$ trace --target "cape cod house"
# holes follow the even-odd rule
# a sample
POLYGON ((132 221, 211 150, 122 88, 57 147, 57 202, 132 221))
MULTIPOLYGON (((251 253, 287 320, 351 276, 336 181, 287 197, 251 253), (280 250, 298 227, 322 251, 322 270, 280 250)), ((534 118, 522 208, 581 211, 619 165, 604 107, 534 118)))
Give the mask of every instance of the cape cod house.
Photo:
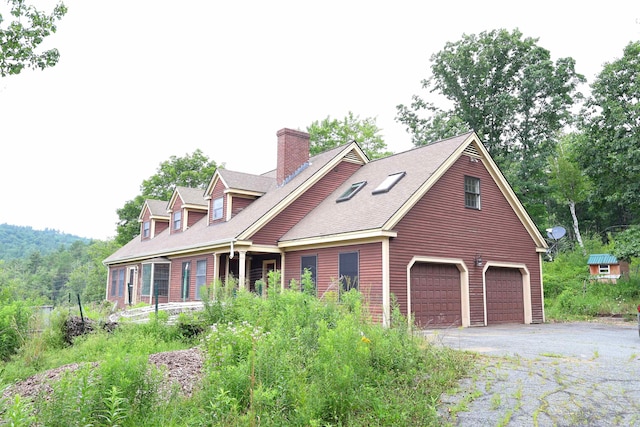
POLYGON ((160 301, 198 301, 203 286, 233 274, 241 286, 254 291, 256 282, 273 269, 281 271, 283 288, 309 268, 319 297, 341 284, 358 287, 367 300, 372 313, 385 324, 389 322, 393 294, 404 314, 411 313, 419 326, 477 326, 498 323, 539 323, 544 321, 541 266, 547 244, 475 133, 471 132, 371 162, 355 141, 309 158, 309 134, 284 128, 277 133, 277 168, 260 176, 218 168, 205 191, 178 187, 168 202, 147 199, 140 216, 141 234, 103 261, 109 270, 106 298, 121 304, 160 301))

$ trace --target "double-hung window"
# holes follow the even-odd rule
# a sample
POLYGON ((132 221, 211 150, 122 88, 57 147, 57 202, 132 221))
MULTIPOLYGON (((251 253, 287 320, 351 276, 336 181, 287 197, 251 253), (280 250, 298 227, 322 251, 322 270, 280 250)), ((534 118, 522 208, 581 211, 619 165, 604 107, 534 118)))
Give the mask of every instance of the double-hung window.
POLYGON ((465 176, 465 207, 479 210, 481 206, 480 201, 480 180, 481 179, 469 176, 465 176))
POLYGON ((181 223, 182 217, 181 213, 183 213, 179 210, 173 213, 173 229, 175 230, 179 230, 181 227, 181 223))
POLYGON ((145 221, 143 224, 143 237, 145 238, 149 238, 150 236, 150 221, 145 221))
POLYGON ((220 198, 214 199, 213 202, 213 220, 217 220, 223 218, 223 199, 221 196, 220 198))

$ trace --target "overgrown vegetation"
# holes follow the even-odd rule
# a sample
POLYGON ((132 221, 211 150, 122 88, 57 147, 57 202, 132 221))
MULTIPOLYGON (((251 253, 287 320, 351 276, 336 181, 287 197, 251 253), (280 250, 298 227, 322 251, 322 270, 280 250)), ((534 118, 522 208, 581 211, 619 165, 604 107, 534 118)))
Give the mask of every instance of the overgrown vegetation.
POLYGON ((268 288, 263 296, 237 289, 234 283, 213 286, 203 312, 182 316, 176 324, 168 324, 161 315, 144 325, 122 324, 112 334, 99 330, 75 340, 72 346, 64 346, 60 328, 69 312, 59 311, 52 318, 50 327, 42 334, 33 336, 0 371, 0 387, 46 369, 71 363, 98 362, 96 366, 88 364, 52 383, 52 391, 32 401, 19 397, 1 402, 0 411, 11 418, 15 425, 81 426, 90 425, 153 426, 299 425, 304 426, 432 425, 438 423, 437 406, 440 394, 451 388, 473 365, 472 355, 432 345, 411 333, 407 320, 395 308, 391 327, 385 328, 371 318, 361 295, 355 289, 342 295, 339 301, 317 300, 304 280, 299 289, 268 288), (206 356, 203 377, 199 388, 189 398, 163 386, 160 373, 147 365, 148 354, 156 352, 190 347, 198 344, 206 356))
POLYGON ((548 320, 583 320, 598 317, 612 317, 635 318, 637 307, 640 302, 640 276, 638 272, 638 261, 632 262, 629 275, 621 278, 615 284, 598 282, 590 278, 587 264, 588 254, 599 253, 611 253, 614 249, 612 244, 606 246, 596 238, 585 241, 585 252, 580 248, 559 253, 552 262, 545 262, 543 268, 546 316, 548 320))

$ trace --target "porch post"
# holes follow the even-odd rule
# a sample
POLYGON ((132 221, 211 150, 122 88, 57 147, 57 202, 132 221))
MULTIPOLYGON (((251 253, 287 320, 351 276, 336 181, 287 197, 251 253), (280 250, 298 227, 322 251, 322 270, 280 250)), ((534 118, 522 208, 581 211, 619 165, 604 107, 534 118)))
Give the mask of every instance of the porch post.
POLYGON ((238 251, 239 253, 239 287, 243 290, 246 286, 245 282, 246 268, 246 251, 238 251))
POLYGON ((285 253, 283 252, 281 252, 281 270, 280 268, 281 274, 281 290, 284 291, 285 287, 285 281, 286 283, 285 276, 285 253))
POLYGON ((390 242, 388 237, 382 241, 382 299, 383 317, 382 321, 384 327, 389 327, 391 324, 391 313, 390 290, 390 242))
POLYGON ((219 279, 219 262, 220 258, 218 253, 217 252, 213 252, 213 273, 212 280, 215 286, 216 281, 219 279))

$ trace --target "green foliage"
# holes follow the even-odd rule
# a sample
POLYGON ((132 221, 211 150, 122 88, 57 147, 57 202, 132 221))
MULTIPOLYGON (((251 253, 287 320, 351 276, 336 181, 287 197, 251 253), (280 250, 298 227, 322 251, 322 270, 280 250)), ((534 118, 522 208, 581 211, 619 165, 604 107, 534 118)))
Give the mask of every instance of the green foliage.
POLYGON ((312 156, 328 150, 351 142, 355 140, 370 159, 385 157, 392 154, 386 150, 387 146, 380 134, 381 130, 377 127, 375 118, 368 118, 362 119, 350 111, 347 116, 342 120, 327 118, 321 121, 315 121, 306 129, 310 136, 310 152, 312 156))
POLYGON ((591 86, 591 95, 582 114, 581 128, 585 135, 581 142, 578 152, 578 161, 594 183, 594 195, 592 199, 595 209, 603 209, 608 213, 606 226, 614 224, 631 224, 638 221, 638 211, 640 204, 640 149, 640 82, 637 77, 640 73, 640 42, 636 41, 628 44, 625 48, 622 57, 604 65, 603 69, 591 86))
POLYGON ((640 227, 636 226, 637 227, 631 227, 624 231, 615 235, 613 249, 613 255, 620 260, 631 262, 632 258, 636 258, 640 257, 640 227))
MULTIPOLYGON (((147 364, 148 354, 184 347, 185 343, 181 328, 157 319, 145 324, 122 324, 111 334, 99 331, 77 338, 71 346, 60 346, 55 339, 44 338, 38 371, 77 362, 80 368, 51 383, 52 391, 37 398, 34 405, 22 400, 0 403, 0 409, 25 425, 70 426, 105 425, 137 426, 180 425, 240 426, 245 425, 279 426, 284 425, 314 426, 331 425, 433 425, 439 423, 436 408, 439 394, 455 385, 471 366, 468 354, 429 345, 423 338, 410 334, 407 321, 394 304, 394 326, 387 328, 370 321, 364 298, 355 290, 342 294, 340 302, 319 300, 309 292, 281 288, 277 273, 268 279, 273 285, 267 298, 235 287, 236 283, 214 289, 217 321, 203 338, 202 347, 206 354, 205 377, 193 396, 185 397, 163 384, 160 372, 147 364)), ((32 374, 25 371, 22 355, 6 364, 0 376, 0 382, 8 383, 32 374)), ((186 325, 198 321, 197 315, 187 315, 177 321, 186 325)), ((62 322, 55 316, 53 329, 62 322)), ((58 332, 52 332, 44 337, 55 337, 58 332)))
POLYGON ((102 264, 102 260, 116 249, 117 245, 112 241, 89 241, 75 240, 67 246, 60 246, 50 253, 32 252, 27 258, 13 259, 5 262, 0 259, 0 289, 10 289, 14 299, 30 299, 35 305, 48 303, 67 304, 77 304, 77 294, 79 294, 83 303, 98 302, 104 300, 104 291, 107 278, 107 270, 102 264))
POLYGON ((546 160, 553 151, 557 134, 572 120, 571 109, 580 96, 576 89, 585 78, 575 72, 575 61, 571 58, 560 58, 553 64, 549 51, 537 45, 537 39, 526 37, 518 30, 510 31, 500 29, 473 35, 464 35, 460 41, 447 43, 444 49, 431 56, 431 77, 422 81, 423 88, 441 95, 454 105, 449 112, 435 110, 431 103, 416 95, 410 107, 398 105, 398 121, 406 125, 409 132, 420 131, 419 135, 413 136, 415 146, 435 142, 426 138, 443 132, 447 134, 463 128, 463 124, 476 131, 536 223, 541 224, 546 216, 547 191, 546 160), (424 110, 433 118, 422 119, 419 114, 424 110))
POLYGON ((187 154, 183 157, 172 156, 160 164, 155 174, 143 181, 140 187, 141 194, 137 196, 132 200, 127 201, 123 207, 117 210, 119 221, 117 225, 117 235, 115 241, 122 246, 127 243, 140 233, 138 218, 146 199, 151 199, 167 201, 169 200, 176 186, 180 186, 192 188, 204 188, 209 182, 218 166, 215 161, 211 160, 198 149, 191 154, 187 154))
MULTIPOLYGON (((618 280, 617 284, 603 283, 590 279, 587 262, 588 256, 583 255, 581 250, 578 249, 559 253, 553 262, 545 262, 543 266, 543 275, 545 299, 546 318, 560 320, 583 319, 605 316, 629 316, 633 314, 640 298, 640 278, 636 273, 618 280)), ((609 253, 611 248, 602 244, 596 239, 590 239, 584 242, 588 253, 609 253)))
POLYGON ((74 373, 68 373, 52 385, 53 390, 50 396, 39 396, 37 403, 39 410, 37 417, 41 425, 56 426, 85 426, 91 424, 112 426, 119 425, 134 425, 144 421, 144 415, 157 405, 158 393, 161 382, 159 371, 149 366, 145 355, 134 355, 122 356, 118 355, 93 366, 87 363, 74 373))
POLYGON ((39 230, 35 230, 30 227, 0 224, 0 259, 9 260, 21 258, 29 258, 34 265, 38 265, 43 256, 54 252, 58 250, 62 247, 68 247, 76 241, 81 241, 85 243, 90 243, 89 239, 59 232, 51 229, 39 230))
POLYGON ((422 425, 434 423, 437 418, 435 407, 425 403, 452 385, 464 370, 460 356, 424 349, 425 343, 407 333, 406 320, 399 321, 403 328, 386 328, 371 322, 360 294, 354 290, 341 295, 341 303, 323 302, 308 293, 292 290, 279 291, 275 292, 265 299, 245 291, 239 291, 232 305, 225 305, 224 316, 206 338, 208 376, 200 398, 209 402, 209 417, 213 425, 247 425, 258 420, 264 425, 367 425, 373 423, 380 425, 422 425), (448 373, 443 375, 435 374, 437 381, 415 381, 425 371, 448 373), (230 423, 229 411, 237 415, 230 423))
POLYGON ((3 424, 6 422, 9 427, 29 427, 33 425, 36 419, 36 417, 32 415, 33 409, 33 404, 30 402, 24 399, 19 395, 15 395, 12 402, 8 404, 6 409, 3 410, 0 400, 0 414, 3 414, 4 421, 3 424))
POLYGON ((29 327, 29 323, 32 313, 31 309, 25 301, 13 301, 6 297, 3 298, 0 293, 0 361, 9 359, 9 357, 16 353, 28 337, 29 327))
MULTIPOLYGON (((26 0, 8 0, 10 7, 10 13, 14 19, 5 26, 0 26, 0 77, 19 74, 25 68, 38 68, 43 69, 53 66, 58 62, 59 56, 58 50, 54 48, 39 52, 37 48, 46 38, 57 30, 56 22, 66 14, 67 8, 61 3, 55 6, 51 15, 38 10, 33 6, 26 4, 26 0)), ((0 14, 0 24, 4 24, 5 20, 0 14)))

